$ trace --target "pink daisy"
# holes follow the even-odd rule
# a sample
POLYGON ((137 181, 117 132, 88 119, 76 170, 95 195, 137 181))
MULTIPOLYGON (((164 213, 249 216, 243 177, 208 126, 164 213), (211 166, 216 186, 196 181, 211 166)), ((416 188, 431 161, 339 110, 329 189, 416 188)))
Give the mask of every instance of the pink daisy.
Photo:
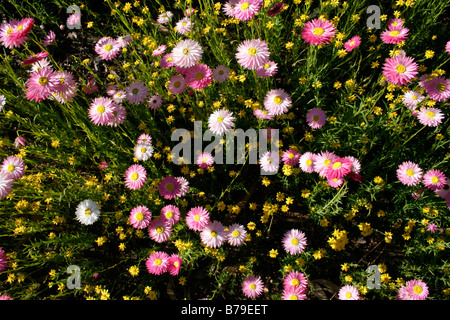
POLYGON ((397 294, 397 300, 413 300, 405 286, 402 286, 398 289, 397 294))
POLYGON ((137 206, 130 211, 129 219, 130 223, 134 228, 138 229, 142 229, 146 228, 149 224, 151 220, 152 216, 152 214, 148 208, 144 206, 137 206))
POLYGON ((175 65, 173 61, 173 57, 172 53, 168 53, 163 56, 160 61, 160 66, 167 69, 168 68, 175 66, 175 65))
POLYGON ((427 126, 435 127, 441 124, 445 116, 444 115, 440 109, 436 108, 421 108, 417 113, 417 117, 420 123, 427 126))
POLYGON ((294 166, 298 164, 300 157, 300 153, 295 149, 291 148, 283 152, 282 159, 283 163, 292 166, 294 166))
POLYGON ((358 47, 361 43, 361 37, 357 36, 354 36, 344 43, 344 47, 347 52, 351 52, 354 49, 358 47))
POLYGON ((65 103, 68 101, 72 101, 78 89, 77 88, 77 83, 72 73, 66 71, 62 71, 57 73, 57 77, 59 78, 59 84, 58 91, 52 94, 55 99, 61 103, 65 103))
POLYGON ((203 51, 201 47, 198 42, 190 39, 179 41, 172 51, 173 63, 177 66, 183 68, 193 67, 197 62, 201 59, 203 51))
POLYGON ((449 40, 446 44, 445 49, 448 54, 450 54, 450 42, 449 40))
POLYGON ((352 165, 351 166, 351 172, 356 173, 354 174, 359 174, 361 169, 361 165, 358 159, 352 156, 345 156, 344 159, 346 159, 350 161, 352 165))
POLYGON ((229 244, 233 246, 239 246, 243 244, 244 243, 247 236, 247 233, 244 227, 244 226, 235 223, 228 227, 228 231, 227 238, 229 244))
POLYGON ((304 292, 299 289, 300 288, 294 287, 284 288, 281 298, 283 300, 306 300, 307 298, 304 292))
POLYGON ((194 8, 190 7, 191 8, 187 8, 184 13, 185 16, 188 17, 193 16, 191 15, 195 14, 196 10, 194 8))
POLYGON ((180 195, 181 186, 177 179, 173 177, 169 176, 163 178, 158 187, 159 192, 161 196, 162 196, 167 200, 173 199, 179 197, 180 195))
POLYGON ((424 83, 424 87, 428 96, 432 99, 436 101, 444 101, 450 98, 450 79, 445 79, 444 77, 440 76, 436 77, 431 80, 424 83))
POLYGON ((167 11, 162 13, 161 13, 158 15, 157 22, 161 24, 165 24, 172 20, 172 16, 173 18, 173 13, 171 11, 167 11))
POLYGON ((89 117, 95 125, 106 125, 110 122, 113 117, 113 111, 115 111, 117 106, 111 98, 105 97, 100 97, 94 99, 91 103, 89 110, 89 117))
POLYGON ((159 109, 162 105, 163 99, 162 101, 162 97, 158 94, 154 94, 156 95, 151 96, 148 101, 148 107, 153 110, 159 109))
POLYGON ((212 221, 205 226, 201 231, 200 236, 202 242, 208 247, 212 248, 216 248, 221 247, 223 243, 227 240, 227 233, 224 227, 221 222, 217 221, 212 221))
POLYGON ((252 19, 261 8, 262 6, 262 0, 239 0, 237 4, 235 5, 234 10, 234 17, 242 21, 246 21, 252 19))
POLYGON ((95 52, 104 60, 111 60, 115 58, 119 52, 121 48, 120 47, 116 40, 111 38, 112 37, 104 37, 100 39, 99 39, 94 48, 95 52))
POLYGON ((433 169, 426 172, 423 177, 423 181, 425 186, 434 191, 440 189, 444 187, 446 183, 446 176, 439 170, 433 169))
POLYGON ((316 129, 321 128, 325 123, 327 118, 325 113, 322 109, 318 108, 313 108, 307 112, 306 119, 308 124, 311 128, 316 129))
POLYGON ((228 68, 222 65, 219 65, 215 67, 212 72, 213 72, 213 79, 217 82, 224 82, 228 79, 230 71, 228 68))
POLYGON ((151 144, 152 142, 152 137, 148 134, 142 133, 144 134, 141 134, 138 138, 136 142, 138 144, 142 143, 146 143, 151 144))
POLYGON ((422 170, 418 165, 414 163, 409 161, 405 161, 400 165, 399 166, 396 172, 397 176, 397 177, 400 181, 402 183, 406 185, 411 186, 415 185, 421 181, 422 177, 422 170))
POLYGON ((188 192, 190 188, 189 183, 184 177, 176 177, 175 179, 177 180, 180 185, 180 190, 178 196, 178 197, 182 197, 186 195, 188 192))
POLYGON ((25 138, 21 136, 17 136, 15 139, 14 144, 16 149, 19 148, 19 145, 25 147, 26 145, 26 140, 25 138))
POLYGON ((29 65, 37 62, 47 57, 48 56, 48 52, 43 51, 39 52, 40 53, 30 55, 29 57, 24 60, 22 64, 25 66, 25 65, 29 65))
POLYGON ((4 271, 6 269, 7 265, 7 257, 5 251, 0 246, 0 272, 4 271))
POLYGON ((301 293, 305 292, 308 285, 308 283, 307 279, 303 273, 296 271, 290 271, 284 278, 283 283, 284 289, 293 288, 294 288, 298 289, 301 293))
POLYGON ((258 119, 271 120, 276 116, 270 114, 269 113, 267 110, 260 109, 255 109, 254 108, 253 113, 258 119))
POLYGON ((387 25, 388 29, 391 29, 395 27, 402 27, 403 25, 403 20, 400 18, 394 18, 389 20, 387 25))
POLYGON ((383 74, 386 78, 388 82, 398 85, 405 85, 410 82, 415 78, 418 73, 418 65, 414 61, 414 59, 403 55, 398 55, 393 57, 387 58, 383 66, 383 74))
POLYGON ((272 61, 269 61, 264 64, 259 66, 256 70, 257 75, 261 77, 270 77, 276 74, 278 69, 278 67, 277 69, 278 64, 272 61))
POLYGON ((215 134, 220 136, 222 135, 228 130, 234 127, 234 123, 235 117, 233 117, 233 113, 223 108, 215 111, 209 116, 208 122, 208 126, 211 131, 215 134))
POLYGON ((327 182, 329 186, 333 188, 337 188, 341 186, 343 183, 344 182, 342 178, 327 178, 327 182))
POLYGON ((278 171, 279 167, 279 154, 271 151, 266 151, 261 157, 259 160, 260 166, 263 173, 275 173, 278 171))
POLYGON ((55 34, 51 29, 47 35, 46 35, 42 41, 42 43, 44 47, 54 44, 55 42, 56 35, 55 34))
POLYGON ((325 151, 321 151, 320 154, 316 154, 314 158, 314 164, 313 162, 314 167, 314 171, 318 173, 320 177, 326 177, 326 173, 327 169, 333 161, 337 158, 338 158, 337 155, 332 152, 325 151))
POLYGON ((318 18, 313 20, 306 23, 302 31, 302 37, 305 42, 311 45, 320 45, 330 43, 332 39, 336 32, 335 28, 333 24, 327 20, 323 20, 318 18))
POLYGON ((412 111, 416 110, 417 107, 419 103, 423 101, 426 98, 418 92, 416 91, 410 90, 404 94, 402 100, 405 105, 412 111))
POLYGON ((0 171, 0 199, 2 199, 6 197, 11 191, 13 186, 14 181, 9 174, 5 174, 4 172, 0 171))
POLYGON ((412 299, 413 300, 424 300, 428 297, 429 291, 427 286, 426 283, 420 280, 411 280, 405 283, 406 290, 412 299))
POLYGON ((397 27, 392 27, 387 30, 383 31, 380 36, 381 39, 384 43, 389 44, 397 44, 402 42, 406 40, 408 36, 409 30, 408 28, 404 28, 401 26, 395 26, 397 27))
POLYGON ((307 239, 304 233, 296 229, 291 229, 284 234, 282 241, 285 251, 292 255, 299 254, 303 252, 307 244, 307 239))
POLYGON ((25 171, 25 165, 24 161, 20 158, 15 156, 10 156, 5 159, 4 160, 1 167, 1 172, 6 175, 9 175, 13 180, 17 180, 21 178, 23 175, 25 171))
POLYGON ((199 167, 205 169, 212 166, 214 163, 214 158, 211 153, 206 152, 202 152, 197 158, 196 162, 199 167))
POLYGON ((7 23, 2 24, 0 28, 0 42, 6 47, 11 49, 16 47, 20 47, 28 38, 27 35, 32 28, 34 24, 34 19, 30 18, 26 18, 21 20, 12 19, 7 23))
POLYGON ((131 35, 125 35, 117 37, 116 41, 120 49, 121 49, 127 46, 131 43, 132 39, 131 35))
POLYGON ((340 179, 347 175, 351 170, 352 165, 351 161, 345 158, 340 158, 338 157, 333 160, 327 168, 325 172, 325 176, 329 179, 336 179, 334 178, 340 179))
POLYGON ((112 95, 112 99, 118 104, 122 103, 123 101, 127 99, 127 94, 125 90, 118 90, 112 95))
POLYGON ((192 23, 190 18, 186 17, 184 17, 177 22, 175 26, 177 32, 183 35, 186 35, 190 30, 191 32, 192 23))
POLYGON ((141 165, 134 164, 129 167, 125 172, 125 184, 127 188, 134 190, 140 189, 144 184, 146 180, 146 176, 147 177, 145 168, 141 165))
POLYGON ((289 95, 282 89, 275 89, 269 91, 266 95, 264 99, 264 106, 270 115, 278 115, 286 113, 291 105, 292 105, 292 101, 289 95))
POLYGON ((118 88, 116 85, 112 85, 112 84, 107 86, 106 92, 108 96, 112 96, 117 92, 118 88))
POLYGON ((255 298, 261 295, 264 289, 264 284, 260 277, 258 276, 249 276, 243 281, 242 286, 242 290, 244 295, 249 298, 255 298))
POLYGON ((270 52, 267 43, 263 40, 256 39, 252 40, 246 40, 241 43, 237 48, 236 59, 237 57, 238 62, 242 67, 253 70, 265 64, 269 61, 270 52))
POLYGON ((146 262, 146 266, 149 273, 156 275, 160 275, 164 273, 168 270, 169 264, 169 256, 166 252, 157 251, 152 254, 149 257, 146 262))
POLYGON ((141 103, 147 98, 148 94, 148 89, 143 82, 139 81, 137 81, 128 86, 125 91, 126 91, 126 97, 128 101, 132 104, 139 104, 141 103))
POLYGON ((202 207, 198 206, 190 209, 186 216, 186 223, 189 228, 190 229, 196 231, 201 231, 210 221, 210 216, 208 211, 202 207))
POLYGON ((448 202, 450 199, 450 179, 446 179, 444 186, 442 188, 435 190, 435 193, 442 198, 446 199, 448 202))
POLYGON ((161 218, 163 218, 168 224, 172 226, 176 224, 180 219, 180 212, 179 208, 173 205, 165 205, 161 210, 161 218))
POLYGON ((179 274, 181 268, 182 262, 182 258, 177 254, 173 254, 169 257, 168 266, 168 272, 173 276, 175 276, 179 274))
POLYGON ((81 27, 81 14, 79 13, 73 13, 75 14, 71 14, 67 19, 66 23, 70 30, 71 29, 75 29, 73 28, 80 29, 81 27))
POLYGON ((236 13, 236 7, 239 1, 240 0, 230 0, 223 4, 222 9, 225 15, 226 15, 229 17, 230 17, 234 18, 236 13))
POLYGON ((176 95, 180 94, 184 92, 186 88, 186 82, 184 77, 180 75, 176 75, 178 76, 172 76, 168 85, 168 88, 170 92, 176 95))
POLYGON ((351 285, 346 285, 339 290, 338 295, 338 299, 341 300, 359 300, 359 293, 356 287, 355 287, 351 285))
POLYGON ((169 239, 172 232, 172 228, 170 224, 166 220, 161 217, 159 217, 151 221, 148 227, 148 233, 151 239, 155 241, 156 242, 161 243, 166 241, 169 239))
POLYGON ((314 154, 310 152, 305 152, 307 153, 302 154, 299 159, 299 165, 303 172, 311 173, 314 172, 314 164, 315 156, 314 154))
POLYGON ((167 47, 166 45, 161 45, 159 46, 155 49, 152 51, 152 56, 159 56, 163 54, 164 54, 165 51, 167 47))
POLYGON ((201 63, 189 68, 189 69, 187 73, 186 78, 187 85, 196 90, 200 90, 204 88, 210 84, 212 80, 213 76, 213 73, 211 69, 205 64, 201 63))
POLYGON ((57 72, 56 72, 49 67, 45 67, 47 68, 42 68, 32 73, 26 84, 26 96, 28 100, 38 102, 48 98, 52 96, 52 93, 58 91, 60 83, 57 72))

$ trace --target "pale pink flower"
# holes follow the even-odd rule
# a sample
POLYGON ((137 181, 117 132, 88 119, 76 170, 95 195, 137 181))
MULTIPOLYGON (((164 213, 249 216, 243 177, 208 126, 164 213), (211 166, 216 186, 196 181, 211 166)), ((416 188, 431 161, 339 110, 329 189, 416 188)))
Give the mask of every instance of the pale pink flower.
POLYGON ((265 64, 269 61, 270 52, 267 43, 263 40, 257 39, 252 40, 245 40, 238 46, 236 56, 238 62, 242 67, 253 70, 265 64))

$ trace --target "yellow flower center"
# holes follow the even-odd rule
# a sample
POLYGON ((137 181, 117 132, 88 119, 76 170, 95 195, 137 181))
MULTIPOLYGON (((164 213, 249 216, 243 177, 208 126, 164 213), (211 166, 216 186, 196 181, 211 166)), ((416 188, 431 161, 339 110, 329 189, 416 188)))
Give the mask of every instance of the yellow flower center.
POLYGON ((181 86, 181 82, 179 81, 175 81, 173 85, 175 88, 179 88, 181 86))
POLYGON ((186 22, 182 22, 182 26, 186 26, 188 24, 186 22))
POLYGON ((217 118, 217 122, 221 122, 225 119, 224 118, 220 116, 217 118))
POLYGON ((292 159, 296 156, 292 153, 290 153, 288 156, 289 159, 292 159))
POLYGON ((195 74, 195 79, 198 80, 202 80, 204 77, 203 73, 199 72, 195 74))
POLYGON ((439 178, 435 176, 434 175, 431 179, 431 182, 434 183, 438 183, 439 182, 439 178))
POLYGON ((235 230, 232 232, 232 236, 236 238, 239 237, 240 234, 239 231, 235 230))
POLYGON ((248 54, 252 56, 256 55, 257 51, 257 49, 253 47, 249 49, 248 50, 248 54))
POLYGON ((415 95, 413 95, 412 98, 413 100, 417 100, 418 97, 415 95))
POLYGON ((400 33, 400 31, 396 30, 392 30, 394 31, 390 31, 389 34, 391 36, 398 36, 400 33))
POLYGON ((270 158, 268 158, 267 161, 267 163, 270 163, 268 164, 272 163, 272 159, 270 158))
POLYGON ((291 240, 291 244, 295 246, 298 245, 299 242, 298 239, 294 238, 291 240))
POLYGON ((212 238, 213 237, 214 238, 218 236, 216 235, 218 235, 216 231, 213 230, 210 234, 212 238))
POLYGON ((167 191, 172 191, 174 190, 174 186, 173 183, 167 183, 166 187, 165 187, 167 191))
POLYGON ((142 212, 138 212, 135 216, 135 219, 138 221, 142 221, 144 218, 144 216, 142 212))
POLYGON ((47 85, 48 83, 48 78, 46 77, 41 77, 38 79, 38 83, 41 85, 47 85))
POLYGON ((250 6, 248 2, 245 2, 241 4, 241 10, 247 10, 249 7, 250 6))
POLYGON ((320 36, 325 32, 323 28, 319 27, 313 29, 313 34, 320 36))
POLYGON ((295 278, 291 280, 291 285, 294 286, 299 286, 300 282, 297 278, 295 278))
POLYGON ((311 159, 307 159, 305 163, 307 166, 311 166, 312 164, 312 160, 311 159))
POLYGON ((167 211, 166 214, 166 218, 171 219, 173 216, 173 212, 171 211, 167 211))
POLYGON ((270 66, 270 64, 266 63, 263 67, 264 69, 268 69, 270 66))
POLYGON ((14 29, 13 28, 9 28, 7 31, 7 35, 11 35, 11 34, 14 29))
POLYGON ((335 162, 332 167, 332 168, 336 170, 337 169, 341 167, 342 163, 340 162, 335 162))
POLYGON ((349 292, 348 292, 345 294, 346 298, 351 298, 352 296, 353 295, 349 292))
POLYGON ((291 300, 298 300, 298 299, 297 295, 293 294, 291 294, 289 298, 291 300))
POLYGON ((208 160, 205 156, 202 160, 203 163, 206 163, 208 160))
POLYGON ((133 95, 134 94, 138 94, 139 93, 139 89, 136 88, 132 90, 133 95))
POLYGON ((276 96, 273 101, 274 101, 275 104, 280 104, 284 101, 283 100, 280 96, 276 96))
POLYGON ((421 294, 423 292, 423 288, 421 286, 417 285, 416 284, 413 288, 413 291, 417 294, 421 294))
POLYGON ((183 49, 183 53, 184 55, 188 55, 190 51, 188 48, 184 48, 186 49, 183 49))
POLYGON ((251 290, 255 290, 256 289, 256 285, 252 283, 253 284, 249 284, 251 285, 249 286, 251 290))
POLYGON ((313 121, 315 122, 319 121, 320 117, 318 115, 314 115, 313 117, 313 121))
POLYGON ((408 169, 406 172, 407 175, 411 177, 416 173, 411 169, 408 169))
POLYGON ((435 86, 436 90, 438 90, 439 92, 443 92, 446 88, 446 87, 443 83, 439 83, 435 86))
POLYGON ((355 41, 351 41, 350 44, 350 46, 354 46, 355 45, 355 41))
POLYGON ((9 164, 11 165, 8 165, 7 170, 10 172, 14 171, 15 167, 13 164, 9 164))
POLYGON ((146 148, 141 148, 141 153, 145 153, 147 151, 146 148))
POLYGON ((89 215, 93 214, 92 213, 91 209, 85 209, 85 215, 89 216, 89 215))
POLYGON ((175 260, 174 265, 177 269, 179 267, 179 263, 180 262, 176 261, 175 260))
POLYGON ((101 105, 97 107, 97 113, 101 114, 105 112, 105 107, 102 105, 101 105))
POLYGON ((112 49, 112 45, 111 44, 107 44, 106 46, 105 44, 104 50, 106 51, 110 51, 112 49))
POLYGON ((132 173, 130 178, 132 179, 130 180, 136 181, 137 180, 139 176, 138 173, 134 172, 135 173, 132 173))
POLYGON ((60 78, 60 83, 61 85, 65 83, 65 79, 64 78, 60 78))
POLYGON ((224 70, 219 70, 218 73, 219 75, 223 75, 224 74, 224 70))
POLYGON ((199 221, 201 217, 199 216, 201 215, 195 215, 194 217, 194 221, 199 221))
MULTIPOLYGON (((169 62, 170 62, 174 59, 172 57, 168 57, 166 61, 169 62)), ((183 53, 186 54, 190 51, 187 51, 187 53, 184 53, 186 52, 184 51, 189 49, 184 49, 183 53)))
POLYGON ((326 166, 329 166, 330 165, 332 161, 330 159, 326 159, 324 162, 325 167, 326 166))
POLYGON ((395 69, 396 71, 396 72, 400 73, 404 73, 406 71, 406 67, 404 65, 398 64, 400 65, 397 65, 395 69))
POLYGON ((164 232, 164 228, 162 226, 158 226, 156 229, 156 231, 159 235, 160 234, 164 232))
POLYGON ((429 110, 426 114, 427 117, 430 118, 434 118, 435 114, 434 112, 430 111, 429 110))
POLYGON ((161 259, 157 259, 154 261, 154 265, 158 265, 157 266, 161 265, 162 261, 161 259))

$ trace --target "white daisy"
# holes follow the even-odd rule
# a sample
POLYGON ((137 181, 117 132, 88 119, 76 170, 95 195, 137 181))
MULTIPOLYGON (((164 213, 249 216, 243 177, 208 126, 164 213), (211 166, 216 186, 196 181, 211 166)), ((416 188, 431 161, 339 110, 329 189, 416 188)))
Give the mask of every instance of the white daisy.
POLYGON ((147 161, 152 155, 154 150, 151 144, 147 143, 140 143, 136 145, 134 151, 134 156, 139 160, 147 161))
POLYGON ((100 211, 100 209, 97 203, 89 199, 88 199, 79 203, 76 209, 76 219, 81 223, 85 225, 92 225, 93 223, 99 219, 100 211))

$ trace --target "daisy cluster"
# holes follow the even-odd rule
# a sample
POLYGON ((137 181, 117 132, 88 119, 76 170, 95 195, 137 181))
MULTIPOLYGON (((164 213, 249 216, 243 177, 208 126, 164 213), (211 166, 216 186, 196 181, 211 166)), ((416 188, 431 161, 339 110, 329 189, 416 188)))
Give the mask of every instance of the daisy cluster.
MULTIPOLYGON (((381 15, 382 30, 366 30, 363 4, 349 1, 311 1, 229 0, 213 3, 201 0, 196 8, 192 1, 177 1, 165 7, 151 1, 117 2, 106 0, 108 29, 73 13, 59 29, 47 30, 42 18, 8 19, 0 25, 0 45, 6 50, 1 71, 6 89, 0 88, 0 130, 8 131, 0 141, 0 202, 12 214, 0 214, 1 229, 0 268, 1 290, 25 296, 42 277, 46 293, 71 296, 55 269, 37 280, 21 272, 43 260, 42 266, 83 263, 91 277, 78 295, 110 299, 109 291, 101 286, 106 283, 149 299, 158 297, 183 298, 204 295, 209 297, 292 300, 323 299, 326 291, 337 300, 389 299, 418 300, 449 295, 448 269, 442 255, 449 242, 450 181, 448 177, 448 101, 450 97, 450 80, 444 69, 450 58, 450 40, 443 45, 436 34, 431 37, 434 48, 440 48, 438 59, 431 49, 421 53, 426 33, 415 32, 414 14, 431 11, 428 2, 440 7, 435 12, 445 12, 445 5, 430 1, 394 1, 390 13, 381 15), (225 136, 239 128, 265 130, 267 142, 278 147, 277 152, 249 139, 244 156, 250 157, 250 149, 262 150, 255 168, 250 162, 222 165, 215 158, 219 151, 232 149, 225 136), (172 133, 186 127, 191 139, 197 136, 191 125, 198 120, 215 135, 216 147, 192 152, 174 160, 172 133), (378 262, 381 290, 368 290, 366 267, 378 262), (63 44, 80 45, 61 62, 56 61, 63 44), (31 289, 16 293, 22 282, 31 289)), ((98 16, 85 4, 81 9, 87 19, 98 16)))

